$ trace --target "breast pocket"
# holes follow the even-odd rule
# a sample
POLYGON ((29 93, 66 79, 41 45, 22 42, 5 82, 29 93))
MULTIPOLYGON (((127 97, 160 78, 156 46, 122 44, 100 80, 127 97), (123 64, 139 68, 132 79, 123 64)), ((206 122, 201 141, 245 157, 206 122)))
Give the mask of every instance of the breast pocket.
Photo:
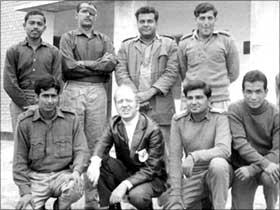
POLYGON ((71 136, 65 136, 61 137, 57 137, 55 141, 55 157, 68 157, 72 156, 72 140, 71 136))
POLYGON ((192 50, 194 51, 191 51, 187 52, 187 61, 189 66, 192 67, 193 67, 199 64, 200 62, 201 64, 201 60, 199 52, 192 50))
POLYGON ((42 138, 34 138, 32 139, 31 140, 31 145, 29 153, 29 159, 34 160, 42 159, 45 155, 45 146, 44 142, 42 138))

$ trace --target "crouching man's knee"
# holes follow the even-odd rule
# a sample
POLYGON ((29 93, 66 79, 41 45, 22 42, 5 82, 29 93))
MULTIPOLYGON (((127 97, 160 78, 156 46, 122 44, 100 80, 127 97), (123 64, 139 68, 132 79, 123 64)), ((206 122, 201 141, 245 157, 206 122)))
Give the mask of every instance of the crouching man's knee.
POLYGON ((264 172, 262 172, 260 178, 260 182, 263 184, 261 185, 271 188, 273 188, 278 185, 276 184, 274 184, 272 179, 269 175, 264 172))
POLYGON ((213 158, 210 162, 208 170, 212 175, 219 176, 223 176, 227 175, 231 173, 231 167, 229 163, 223 158, 213 158))
POLYGON ((77 201, 83 196, 84 186, 84 185, 81 178, 80 180, 77 181, 71 180, 70 181, 64 189, 62 189, 62 191, 61 195, 58 199, 58 203, 59 209, 69 209, 71 205, 72 204, 77 201))
POLYGON ((128 198, 129 202, 138 209, 151 209, 152 207, 152 198, 151 194, 144 189, 139 186, 134 188, 129 191, 128 198))

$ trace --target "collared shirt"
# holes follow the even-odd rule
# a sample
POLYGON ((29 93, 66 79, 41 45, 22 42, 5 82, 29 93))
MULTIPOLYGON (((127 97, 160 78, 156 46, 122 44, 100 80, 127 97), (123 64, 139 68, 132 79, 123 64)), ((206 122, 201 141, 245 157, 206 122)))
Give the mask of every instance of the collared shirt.
POLYGON ((61 57, 57 48, 56 47, 42 41, 39 47, 34 51, 26 39, 25 40, 11 47, 7 50, 6 55, 4 70, 4 77, 3 81, 5 90, 12 100, 20 107, 28 106, 34 103, 34 98, 25 94, 24 89, 33 90, 34 86, 34 82, 38 79, 47 75, 52 75, 60 81, 62 76, 61 69, 61 57))
POLYGON ((128 143, 129 148, 131 148, 131 143, 133 138, 134 132, 136 128, 139 118, 139 113, 137 113, 137 114, 133 119, 128 122, 123 120, 122 121, 124 124, 126 131, 129 142, 128 143))
POLYGON ((178 56, 180 65, 180 72, 181 76, 187 80, 201 79, 208 83, 212 89, 212 101, 218 102, 221 101, 229 101, 229 92, 228 88, 229 84, 237 79, 239 74, 239 55, 235 44, 232 38, 227 34, 223 32, 215 32, 206 40, 201 40, 198 36, 196 29, 192 34, 188 36, 184 36, 181 40, 179 44, 178 56))
POLYGON ((59 171, 70 168, 79 172, 82 173, 88 161, 89 156, 87 142, 83 130, 80 125, 78 117, 74 113, 58 108, 56 116, 48 123, 44 120, 40 114, 39 109, 34 110, 36 111, 29 110, 20 116, 16 134, 14 150, 13 173, 15 182, 19 187, 21 196, 22 195, 30 192, 30 183, 28 175, 29 171, 34 171, 44 173, 59 171))
POLYGON ((108 78, 108 73, 111 73, 114 68, 116 63, 114 58, 106 59, 101 59, 107 52, 113 56, 114 56, 114 50, 113 45, 108 36, 105 35, 96 31, 92 31, 92 35, 90 38, 79 29, 75 29, 77 30, 70 31, 62 35, 60 42, 60 48, 63 58, 63 75, 66 80, 73 80, 82 79, 86 80, 90 83, 90 78, 95 77, 100 77, 101 82, 105 82, 108 78), (76 61, 84 61, 85 63, 84 67, 79 66, 76 61))
POLYGON ((207 169, 211 160, 216 157, 228 159, 231 152, 231 137, 228 119, 226 115, 221 114, 208 111, 205 116, 201 121, 197 122, 192 119, 191 114, 187 113, 187 112, 173 117, 171 126, 170 143, 170 178, 171 184, 175 191, 176 195, 180 194, 182 174, 182 165, 183 151, 187 156, 190 152, 193 157, 195 162, 193 170, 193 173, 198 173, 207 169))

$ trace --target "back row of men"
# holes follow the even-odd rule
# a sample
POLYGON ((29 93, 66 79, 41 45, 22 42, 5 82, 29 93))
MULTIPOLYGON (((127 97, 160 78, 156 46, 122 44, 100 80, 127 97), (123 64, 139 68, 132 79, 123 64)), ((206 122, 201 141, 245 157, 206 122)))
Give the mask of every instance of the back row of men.
MULTIPOLYGON (((167 163, 167 171, 171 188, 168 192, 170 204, 164 203, 167 208, 191 207, 196 201, 200 201, 207 190, 211 191, 211 200, 214 208, 221 208, 225 204, 228 187, 231 179, 231 166, 225 164, 230 155, 231 139, 227 123, 227 118, 208 109, 208 103, 217 110, 227 110, 229 99, 228 85, 237 79, 239 72, 238 52, 232 39, 226 32, 214 32, 217 11, 213 5, 208 3, 199 4, 194 11, 198 28, 192 34, 182 37, 178 46, 172 38, 158 35, 156 31, 159 15, 153 7, 142 7, 135 12, 139 36, 124 40, 116 57, 112 43, 107 36, 94 30, 94 23, 97 13, 95 5, 90 2, 81 2, 77 6, 78 29, 63 34, 60 43, 60 52, 54 47, 42 41, 41 36, 46 27, 46 20, 42 12, 32 11, 25 15, 24 26, 27 35, 26 40, 8 49, 6 56, 4 74, 4 88, 12 100, 11 111, 14 131, 19 114, 39 101, 39 108, 31 109, 20 117, 15 140, 14 178, 20 189, 21 199, 17 208, 23 208, 31 199, 35 208, 42 208, 48 196, 60 197, 55 204, 61 208, 67 208, 74 199, 67 199, 66 195, 71 187, 58 185, 57 179, 64 183, 60 172, 71 165, 72 177, 77 184, 81 174, 87 165, 87 144, 92 158, 85 181, 85 209, 98 208, 97 200, 98 194, 91 181, 98 185, 101 206, 107 206, 111 203, 118 203, 125 193, 129 192, 130 201, 139 209, 150 208, 152 196, 160 195, 165 189, 166 174, 163 163, 167 163), (115 96, 115 101, 119 117, 113 118, 108 130, 104 131, 107 115, 107 101, 105 85, 114 69, 117 83, 126 87, 119 88, 115 96), (178 79, 178 72, 184 80, 187 112, 170 120, 176 111, 171 89, 178 79), (222 166, 228 173, 222 179, 210 174, 211 165, 222 166), (65 82, 60 103, 61 109, 53 109, 60 91, 57 87, 62 85, 62 76, 65 82), (108 158, 108 152, 114 143, 118 161, 108 158), (40 186, 40 179, 47 179, 54 182, 53 190, 48 186, 40 186), (186 187, 178 181, 182 175, 182 167, 188 180, 186 187), (208 187, 196 184, 203 177, 209 177, 208 187), (73 109, 79 115, 79 123, 75 118, 67 108, 73 109), (179 159, 184 148, 186 156, 181 167, 179 159), (119 170, 118 179, 107 179, 119 170), (98 171, 95 166, 100 166, 101 176, 98 180, 98 171), (83 131, 87 140, 85 145, 83 141, 83 131), (166 143, 163 157, 163 147, 162 142, 166 143), (47 77, 53 74, 55 81, 47 77), (212 185, 218 179, 221 183, 212 185), (60 81, 60 85, 56 84, 56 80, 60 81), (194 81, 198 79, 205 81, 194 81)), ((257 115, 256 120, 244 123, 245 115, 236 116, 236 124, 232 130, 237 130, 237 146, 232 146, 240 153, 241 165, 237 166, 236 177, 243 181, 264 173, 276 183, 279 179, 279 165, 272 163, 279 158, 279 125, 275 111, 264 99, 267 91, 265 76, 259 71, 249 74, 248 86, 243 82, 243 92, 246 100, 246 93, 253 115, 257 115), (264 118, 262 114, 268 109, 270 114, 264 118), (247 128, 253 133, 248 136, 247 128)), ((250 199, 239 192, 235 193, 236 202, 234 208, 249 206, 260 178, 250 187, 250 199)), ((274 206, 276 201, 274 194, 266 193, 268 207, 274 206)), ((72 190, 77 193, 82 189, 72 190)))

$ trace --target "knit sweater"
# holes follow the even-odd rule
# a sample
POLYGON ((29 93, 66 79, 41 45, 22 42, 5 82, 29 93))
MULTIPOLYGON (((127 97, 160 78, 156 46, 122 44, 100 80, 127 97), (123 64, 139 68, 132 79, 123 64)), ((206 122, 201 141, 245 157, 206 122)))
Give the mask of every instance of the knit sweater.
POLYGON ((279 113, 277 109, 273 105, 266 101, 257 109, 252 109, 246 104, 244 100, 242 100, 229 106, 229 116, 230 126, 232 134, 233 139, 232 144, 232 163, 235 169, 242 166, 249 166, 249 171, 251 175, 253 175, 265 169, 271 161, 272 162, 279 163, 279 113))

